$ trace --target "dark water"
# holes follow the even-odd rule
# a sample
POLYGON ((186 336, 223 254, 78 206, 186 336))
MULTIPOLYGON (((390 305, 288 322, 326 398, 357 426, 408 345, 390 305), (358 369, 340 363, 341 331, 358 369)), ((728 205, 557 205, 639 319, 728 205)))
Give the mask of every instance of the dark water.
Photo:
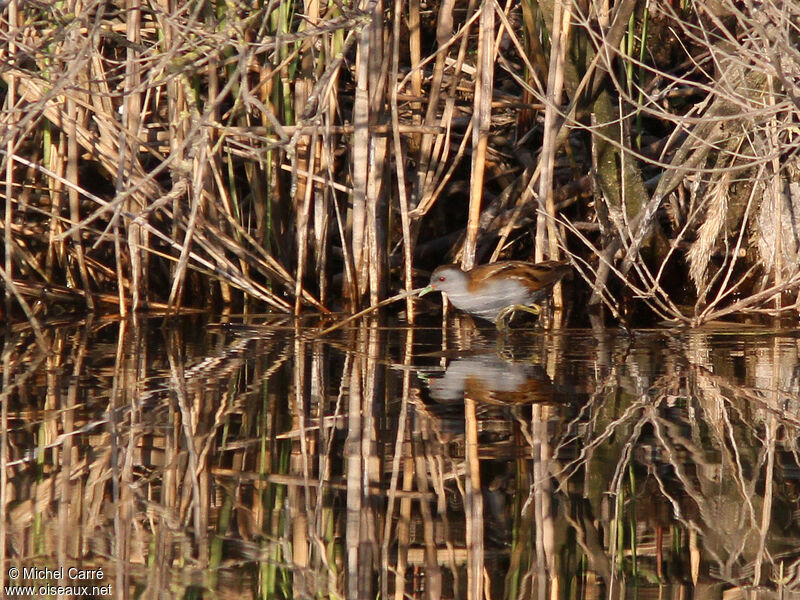
POLYGON ((70 586, 62 597, 378 598, 800 598, 800 369, 798 332, 736 326, 696 331, 519 330, 503 335, 456 319, 447 329, 389 327, 367 322, 320 337, 318 328, 269 317, 218 325, 200 317, 180 320, 96 321, 48 326, 43 335, 52 352, 46 356, 27 329, 4 334, 2 362, 2 424, 4 585, 30 585, 55 597, 55 586, 70 586))

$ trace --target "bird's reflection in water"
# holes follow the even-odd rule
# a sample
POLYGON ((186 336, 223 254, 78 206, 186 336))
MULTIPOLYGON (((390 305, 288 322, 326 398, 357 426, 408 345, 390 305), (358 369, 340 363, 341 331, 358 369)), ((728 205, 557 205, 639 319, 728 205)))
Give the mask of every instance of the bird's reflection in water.
POLYGON ((430 379, 425 377, 428 384, 430 400, 440 403, 460 402, 466 396, 480 403, 498 404, 508 406, 550 402, 556 400, 556 388, 545 366, 549 347, 544 341, 541 330, 524 330, 500 333, 476 326, 468 318, 456 319, 449 333, 452 337, 447 345, 452 347, 438 355, 449 359, 442 375, 430 373, 430 379))
POLYGON ((554 386, 543 366, 536 364, 513 362, 496 353, 486 353, 452 360, 441 377, 431 377, 428 383, 431 399, 438 402, 450 402, 462 400, 466 395, 479 402, 511 405, 553 401, 554 386))
MULTIPOLYGON (((496 349, 485 348, 462 351, 457 358, 451 358, 443 372, 425 378, 431 403, 429 414, 436 414, 437 430, 447 433, 448 440, 460 439, 464 432, 464 399, 468 397, 476 402, 479 422, 478 429, 483 459, 481 463, 481 487, 484 508, 485 542, 489 548, 506 548, 510 541, 512 498, 517 490, 516 471, 509 468, 508 457, 529 455, 530 449, 525 446, 523 430, 529 431, 531 405, 557 402, 560 395, 545 368, 530 352, 513 350, 498 341, 496 349)), ((514 349, 521 350, 521 346, 511 343, 514 349)))

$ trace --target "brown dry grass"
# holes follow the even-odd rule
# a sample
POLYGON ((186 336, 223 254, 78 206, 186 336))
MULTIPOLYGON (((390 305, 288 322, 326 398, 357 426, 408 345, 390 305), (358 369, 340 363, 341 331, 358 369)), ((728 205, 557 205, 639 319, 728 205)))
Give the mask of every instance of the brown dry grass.
POLYGON ((186 307, 237 310, 263 306, 282 312, 331 309, 338 298, 349 311, 385 299, 393 285, 413 289, 415 270, 452 258, 468 265, 504 257, 547 258, 566 251, 590 288, 590 306, 605 304, 618 319, 629 319, 623 305, 643 306, 659 318, 694 325, 732 313, 784 314, 798 309, 797 172, 800 60, 796 47, 798 8, 790 3, 751 10, 729 0, 714 4, 603 3, 439 3, 422 12, 416 0, 391 4, 231 3, 219 11, 204 2, 68 1, 53 7, 11 0, 4 5, 0 54, 0 142, 4 198, 2 279, 10 318, 21 312, 33 324, 63 304, 107 309, 111 296, 119 314, 164 304, 172 312, 186 307))

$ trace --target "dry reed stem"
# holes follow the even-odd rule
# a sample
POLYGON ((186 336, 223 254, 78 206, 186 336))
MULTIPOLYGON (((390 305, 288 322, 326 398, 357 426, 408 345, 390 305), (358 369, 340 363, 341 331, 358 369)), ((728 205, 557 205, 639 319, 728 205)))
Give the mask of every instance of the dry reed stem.
MULTIPOLYGON (((454 0, 446 0, 440 5, 437 17, 436 39, 441 50, 436 53, 427 107, 423 122, 424 126, 433 126, 436 121, 436 117, 443 81, 446 55, 444 47, 452 37, 454 0)), ((419 165, 417 174, 416 189, 419 204, 425 206, 428 201, 425 192, 428 188, 427 182, 431 174, 429 165, 437 154, 433 148, 434 136, 423 135, 418 158, 419 165)), ((449 127, 450 120, 445 109, 441 122, 445 127, 449 127)), ((415 73, 419 71, 423 65, 419 63, 415 63, 411 66, 415 73)), ((471 1, 469 8, 471 14, 475 1, 471 1)), ((458 78, 458 69, 453 77, 458 78)), ((419 74, 414 76, 419 79, 419 74)), ((442 161, 447 157, 442 157, 442 161)))
POLYGON ((478 40, 477 69, 474 83, 472 145, 472 161, 471 165, 469 207, 465 241, 461 258, 462 267, 467 271, 474 266, 481 209, 484 191, 484 178, 489 131, 491 124, 491 100, 493 91, 495 46, 494 41, 494 6, 491 0, 484 0, 480 9, 481 14, 479 23, 478 40))
MULTIPOLYGON (((781 170, 780 159, 780 145, 778 137, 777 115, 773 112, 772 117, 767 120, 765 137, 768 148, 773 157, 771 163, 772 171, 771 184, 768 189, 773 205, 778 207, 775 229, 776 242, 774 245, 773 280, 776 284, 782 283, 784 275, 784 266, 783 262, 784 252, 783 200, 782 183, 780 175, 781 170)), ((769 72, 767 78, 767 98, 768 106, 774 111, 776 104, 775 77, 769 72)), ((775 310, 780 311, 782 307, 782 295, 775 297, 775 310)), ((743 221, 747 221, 746 217, 743 221)))
MULTIPOLYGON (((557 108, 561 103, 564 81, 564 65, 569 37, 569 30, 571 15, 568 3, 564 7, 560 1, 554 5, 551 41, 550 62, 547 81, 545 111, 544 134, 540 159, 542 167, 539 179, 539 189, 538 200, 541 205, 543 198, 547 219, 540 213, 537 222, 537 230, 535 244, 535 262, 544 261, 545 230, 549 241, 547 255, 556 261, 559 257, 558 246, 555 229, 555 209, 553 196, 555 152, 556 148, 557 108)), ((560 282, 553 289, 553 299, 556 309, 563 306, 560 282)))
MULTIPOLYGON (((147 283, 169 270, 169 300, 178 308, 184 288, 213 278, 224 307, 252 295, 277 307, 321 304, 302 286, 303 277, 280 273, 269 263, 298 258, 304 272, 316 271, 322 305, 332 278, 327 260, 334 243, 326 235, 327 220, 335 216, 340 227, 347 296, 357 303, 369 289, 371 305, 379 300, 388 279, 386 249, 402 245, 405 289, 409 284, 416 230, 429 231, 425 217, 460 173, 458 165, 472 136, 472 161, 483 163, 481 135, 499 132, 514 120, 511 110, 542 100, 542 57, 519 40, 519 26, 495 1, 476 10, 472 0, 464 14, 445 3, 431 22, 421 21, 417 3, 408 4, 408 55, 393 46, 402 39, 402 5, 389 8, 395 19, 392 52, 382 52, 387 30, 376 1, 357 8, 307 5, 295 14, 276 2, 246 18, 231 13, 218 22, 202 5, 181 4, 181 9, 126 0, 127 12, 113 15, 101 1, 84 4, 78 17, 92 16, 88 25, 69 17, 63 34, 8 2, 2 78, 7 84, 1 137, 5 162, 4 269, 13 281, 31 278, 83 288, 85 301, 116 280, 119 311, 126 311, 125 295, 147 298, 147 283), (97 174, 116 189, 116 196, 91 210, 86 201, 97 189, 76 176, 76 168, 97 174), (482 77, 499 66, 522 88, 522 99, 507 100, 482 77), (19 221, 32 218, 45 225, 42 257, 17 234, 19 221), (385 162, 390 134, 403 193, 392 206, 385 162), (492 117, 481 120, 478 111, 458 144, 461 104, 479 106, 487 99, 492 117), (351 113, 348 51, 357 40, 361 46, 357 63, 355 113, 351 113), (484 34, 474 66, 468 51, 477 19, 484 34), (27 183, 22 160, 47 168, 33 173, 34 185, 27 183), (294 296, 287 302, 269 288, 274 278, 294 296), (354 212, 341 212, 352 182, 356 197, 354 212), (301 145, 319 127, 328 128, 318 145, 301 145), (436 48, 423 56, 431 24, 436 27, 436 48), (409 179, 403 153, 414 156, 417 172, 409 179), (291 255, 286 253, 286 231, 299 233, 291 255), (393 107, 392 123, 376 122, 387 105, 393 107), (502 23, 498 32, 484 27, 490 13, 502 23), (289 168, 294 188, 288 193, 280 172, 289 168), (400 227, 383 220, 399 207, 400 227), (333 137, 353 131, 355 146, 333 137), (44 184, 48 198, 38 202, 37 187, 44 184), (514 51, 531 75, 526 82, 514 51), (227 239, 223 251, 213 247, 217 238, 227 239), (31 210, 49 212, 50 217, 28 216, 31 210), (230 280, 244 293, 231 296, 230 280), (463 81, 478 67, 471 87, 463 81), (206 225, 216 231, 197 238, 206 225), (70 210, 70 226, 61 225, 70 210), (44 132, 44 118, 54 125, 44 132)), ((633 56, 633 29, 622 53, 619 49, 637 2, 625 0, 603 12, 584 14, 578 4, 560 5, 573 19, 573 37, 588 49, 589 69, 565 86, 570 96, 566 108, 552 102, 544 123, 544 161, 554 163, 550 174, 525 163, 529 140, 496 149, 509 170, 526 167, 519 180, 526 185, 502 231, 494 258, 507 246, 509 233, 529 219, 536 194, 545 207, 540 224, 555 252, 557 206, 547 203, 560 176, 557 152, 568 143, 570 161, 577 157, 575 129, 589 129, 596 140, 614 144, 629 169, 633 158, 644 161, 656 187, 640 217, 622 215, 602 244, 594 237, 576 254, 603 253, 594 288, 603 289, 617 250, 626 253, 620 268, 628 294, 641 292, 662 315, 672 315, 679 300, 667 283, 682 266, 677 259, 697 228, 696 213, 670 198, 691 175, 700 180, 695 193, 729 194, 729 209, 737 206, 725 182, 770 167, 758 185, 775 205, 791 176, 797 129, 797 53, 788 34, 797 9, 766 6, 757 13, 722 0, 731 17, 724 20, 714 7, 703 5, 679 15, 665 4, 651 6, 650 17, 670 26, 679 38, 686 61, 666 69, 658 54, 633 56), (585 122, 584 105, 601 90, 618 100, 621 137, 615 141, 585 122), (649 265, 639 250, 666 202, 677 208, 666 254, 649 265), (661 124, 662 156, 632 149, 626 124, 634 114, 661 124), (614 63, 639 68, 642 80, 631 80, 630 69, 612 69, 614 63)), ((690 261, 699 277, 704 254, 722 255, 721 269, 703 283, 714 307, 698 305, 693 322, 705 321, 737 293, 749 296, 738 309, 778 315, 786 310, 780 294, 796 288, 790 226, 792 196, 774 220, 774 261, 759 247, 773 282, 768 306, 748 298, 769 285, 767 276, 750 270, 754 257, 719 254, 724 243, 744 249, 767 232, 752 226, 765 205, 757 198, 727 231, 703 228, 690 261)), ((477 196, 485 181, 474 167, 466 261, 482 230, 477 196)), ((562 219, 591 221, 599 208, 575 203, 562 219)), ((533 11, 523 5, 522 16, 528 36, 537 34, 533 11)), ((557 51, 559 27, 553 27, 551 43, 557 51)), ((450 207, 437 206, 437 218, 450 207)))
MULTIPOLYGON (((305 268, 308 239, 308 229, 310 221, 311 204, 315 186, 313 181, 307 179, 304 185, 299 189, 303 191, 302 204, 297 213, 297 258, 294 312, 295 316, 300 314, 303 285, 302 284, 305 268)), ((307 172, 314 173, 316 165, 316 149, 318 141, 318 134, 315 130, 306 149, 307 159, 307 172)))
POLYGON ((364 28, 359 34, 359 40, 357 58, 355 99, 353 109, 353 180, 352 215, 349 225, 351 236, 349 242, 353 263, 351 289, 355 291, 356 296, 348 298, 352 311, 358 307, 359 299, 366 291, 366 266, 364 258, 367 235, 366 213, 367 209, 367 190, 369 175, 369 160, 370 138, 368 126, 370 121, 369 105, 370 47, 370 28, 364 28))
MULTIPOLYGON (((620 42, 635 2, 628 0, 616 8, 613 24, 606 35, 600 41, 600 47, 592 59, 573 94, 569 104, 564 111, 558 111, 560 123, 556 137, 555 148, 559 148, 567 141, 569 133, 568 126, 582 126, 574 119, 582 94, 589 93, 593 98, 605 78, 596 72, 599 68, 602 75, 601 59, 609 53, 609 48, 614 49, 620 42)), ((541 174, 542 163, 540 159, 534 169, 527 168, 522 176, 525 185, 522 193, 517 201, 517 206, 524 206, 532 201, 541 202, 535 188, 541 174)), ((492 261, 498 257, 508 235, 515 226, 513 219, 504 227, 492 257, 492 261)), ((595 288, 604 286, 604 281, 598 281, 595 288)), ((543 95, 541 101, 555 109, 555 105, 547 104, 543 95)), ((612 140, 604 140, 610 143, 616 143, 612 140)))
MULTIPOLYGON (((400 210, 403 250, 403 282, 407 293, 406 310, 408 322, 413 324, 415 320, 414 302, 410 293, 413 287, 412 271, 413 267, 413 244, 410 221, 408 192, 405 174, 406 157, 400 137, 398 94, 398 84, 400 57, 400 19, 395 17, 392 33, 392 42, 391 55, 392 59, 390 80, 391 84, 390 99, 393 153, 397 180, 397 194, 400 210)), ((409 43, 413 64, 415 56, 419 58, 419 31, 414 31, 415 26, 419 27, 418 1, 414 0, 409 6, 409 27, 411 31, 409 43)), ((415 94, 421 93, 421 74, 417 72, 412 79, 412 87, 415 94)), ((396 16, 402 15, 402 0, 395 0, 393 10, 396 16)), ((388 590, 383 590, 384 595, 388 598, 388 590)))
POLYGON ((345 325, 361 318, 366 315, 370 314, 383 307, 403 299, 406 299, 410 296, 418 295, 423 288, 418 288, 407 291, 403 291, 389 298, 383 300, 356 313, 352 314, 329 327, 322 330, 316 335, 321 337, 341 328, 345 325))
MULTIPOLYGON (((468 47, 470 29, 473 23, 480 18, 481 12, 475 10, 477 0, 470 0, 467 9, 468 18, 460 32, 452 34, 454 2, 449 0, 440 6, 437 28, 437 39, 439 47, 436 53, 427 111, 423 122, 425 126, 434 126, 438 104, 444 79, 444 69, 447 62, 446 53, 450 46, 461 40, 442 114, 438 120, 440 132, 443 128, 445 133, 434 136, 423 135, 418 159, 419 163, 416 182, 417 206, 409 213, 413 219, 421 217, 431 209, 447 184, 461 159, 474 124, 471 118, 459 149, 453 160, 449 160, 451 132, 456 95, 468 47)), ((422 67, 424 63, 413 66, 414 72, 422 67)))

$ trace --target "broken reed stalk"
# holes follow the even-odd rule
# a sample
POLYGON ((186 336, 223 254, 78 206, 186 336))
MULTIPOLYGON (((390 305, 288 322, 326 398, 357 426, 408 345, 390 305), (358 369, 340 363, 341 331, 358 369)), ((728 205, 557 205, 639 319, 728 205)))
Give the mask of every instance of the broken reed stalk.
POLYGON ((317 337, 323 336, 336 330, 349 323, 392 303, 399 301, 418 294, 426 288, 418 288, 408 291, 403 291, 374 305, 364 309, 356 313, 317 333, 317 337))

